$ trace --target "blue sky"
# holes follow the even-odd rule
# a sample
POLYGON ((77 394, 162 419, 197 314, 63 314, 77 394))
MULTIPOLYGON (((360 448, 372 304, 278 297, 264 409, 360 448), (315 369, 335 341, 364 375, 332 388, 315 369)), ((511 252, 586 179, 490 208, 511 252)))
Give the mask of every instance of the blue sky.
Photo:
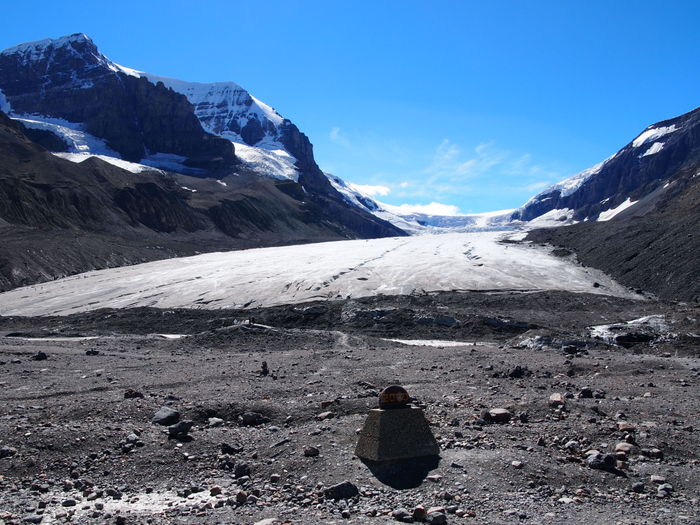
POLYGON ((3 6, 0 49, 26 41, 78 32, 88 33, 106 56, 125 66, 191 81, 234 80, 297 124, 311 138, 319 165, 325 170, 374 191, 379 199, 394 205, 442 203, 444 212, 477 212, 516 207, 545 186, 584 169, 612 154, 652 123, 700 106, 700 41, 697 37, 700 3, 693 1, 481 1, 267 1, 263 3, 227 1, 123 1, 117 2, 17 2, 3 6))

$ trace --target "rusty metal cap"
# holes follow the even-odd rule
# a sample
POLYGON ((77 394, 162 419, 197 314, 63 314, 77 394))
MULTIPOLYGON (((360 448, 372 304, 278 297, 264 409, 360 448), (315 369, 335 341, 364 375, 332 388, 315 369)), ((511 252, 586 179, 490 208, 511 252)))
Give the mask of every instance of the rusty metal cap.
POLYGON ((379 408, 384 409, 404 408, 410 403, 411 399, 407 392, 403 387, 397 385, 393 385, 384 389, 379 395, 379 408))

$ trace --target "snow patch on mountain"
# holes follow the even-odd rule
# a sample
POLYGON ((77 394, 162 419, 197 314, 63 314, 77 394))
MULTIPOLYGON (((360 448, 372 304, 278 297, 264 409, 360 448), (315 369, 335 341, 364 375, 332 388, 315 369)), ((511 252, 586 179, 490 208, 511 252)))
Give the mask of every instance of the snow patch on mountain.
POLYGON ((80 163, 90 158, 95 157, 120 168, 135 173, 140 173, 146 171, 154 171, 161 172, 161 170, 148 165, 130 162, 116 157, 111 156, 88 153, 55 152, 53 155, 75 163, 80 163))
MULTIPOLYGON (((76 163, 82 162, 91 157, 96 157, 111 164, 134 173, 139 173, 145 171, 153 171, 160 167, 167 169, 173 167, 171 158, 163 159, 167 162, 159 162, 159 154, 146 158, 139 163, 135 163, 123 160, 118 153, 109 148, 105 141, 86 132, 82 124, 70 122, 62 119, 37 115, 22 115, 11 117, 31 129, 39 129, 51 132, 63 140, 68 146, 68 152, 53 152, 54 155, 76 163)), ((180 157, 178 167, 182 168, 181 164, 186 158, 180 157)))
POLYGON ((284 149, 270 149, 258 147, 252 147, 242 143, 235 143, 235 148, 236 154, 247 166, 259 173, 277 179, 290 179, 297 182, 300 174, 295 166, 296 159, 284 149))
POLYGON ((677 131, 675 124, 673 125, 656 128, 649 128, 643 132, 632 142, 632 146, 636 148, 640 147, 646 143, 651 141, 662 137, 670 133, 677 131))
POLYGON ((13 115, 13 119, 19 121, 26 127, 32 129, 39 129, 51 132, 61 138, 68 146, 68 152, 73 153, 91 153, 95 155, 101 155, 120 158, 119 154, 108 147, 105 141, 92 135, 85 131, 84 126, 80 123, 74 123, 62 119, 38 115, 13 115))
POLYGON ((626 200, 616 207, 605 211, 600 213, 597 219, 598 222, 607 221, 611 219, 626 209, 637 203, 639 201, 632 201, 629 197, 626 200))
POLYGON ((662 150, 664 146, 664 142, 655 142, 639 157, 645 157, 650 155, 654 155, 662 150))
POLYGON ((529 229, 542 228, 548 228, 562 226, 572 224, 574 223, 573 218, 575 210, 567 208, 561 209, 553 209, 531 220, 526 223, 529 229))

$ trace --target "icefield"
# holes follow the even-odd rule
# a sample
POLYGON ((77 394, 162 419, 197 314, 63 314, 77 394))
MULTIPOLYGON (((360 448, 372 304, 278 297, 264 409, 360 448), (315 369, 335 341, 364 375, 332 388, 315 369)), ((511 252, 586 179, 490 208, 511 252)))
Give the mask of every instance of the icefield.
POLYGON ((0 294, 0 315, 63 315, 102 308, 121 308, 140 307, 212 309, 256 307, 376 295, 417 294, 436 291, 508 291, 563 290, 630 297, 635 295, 598 270, 582 267, 570 259, 553 256, 548 248, 526 244, 502 243, 509 237, 517 238, 517 234, 500 232, 474 232, 382 239, 342 241, 205 254, 90 272, 50 282, 17 289, 0 294))

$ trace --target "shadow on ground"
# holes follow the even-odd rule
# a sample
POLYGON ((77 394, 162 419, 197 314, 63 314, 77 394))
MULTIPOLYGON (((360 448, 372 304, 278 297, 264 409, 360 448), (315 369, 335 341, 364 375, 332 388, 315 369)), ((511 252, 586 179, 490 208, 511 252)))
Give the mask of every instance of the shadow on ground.
POLYGON ((374 476, 378 480, 384 484, 396 489, 407 489, 419 487, 428 475, 430 471, 438 467, 440 460, 440 456, 436 455, 390 461, 378 462, 362 459, 363 463, 367 466, 374 476))

